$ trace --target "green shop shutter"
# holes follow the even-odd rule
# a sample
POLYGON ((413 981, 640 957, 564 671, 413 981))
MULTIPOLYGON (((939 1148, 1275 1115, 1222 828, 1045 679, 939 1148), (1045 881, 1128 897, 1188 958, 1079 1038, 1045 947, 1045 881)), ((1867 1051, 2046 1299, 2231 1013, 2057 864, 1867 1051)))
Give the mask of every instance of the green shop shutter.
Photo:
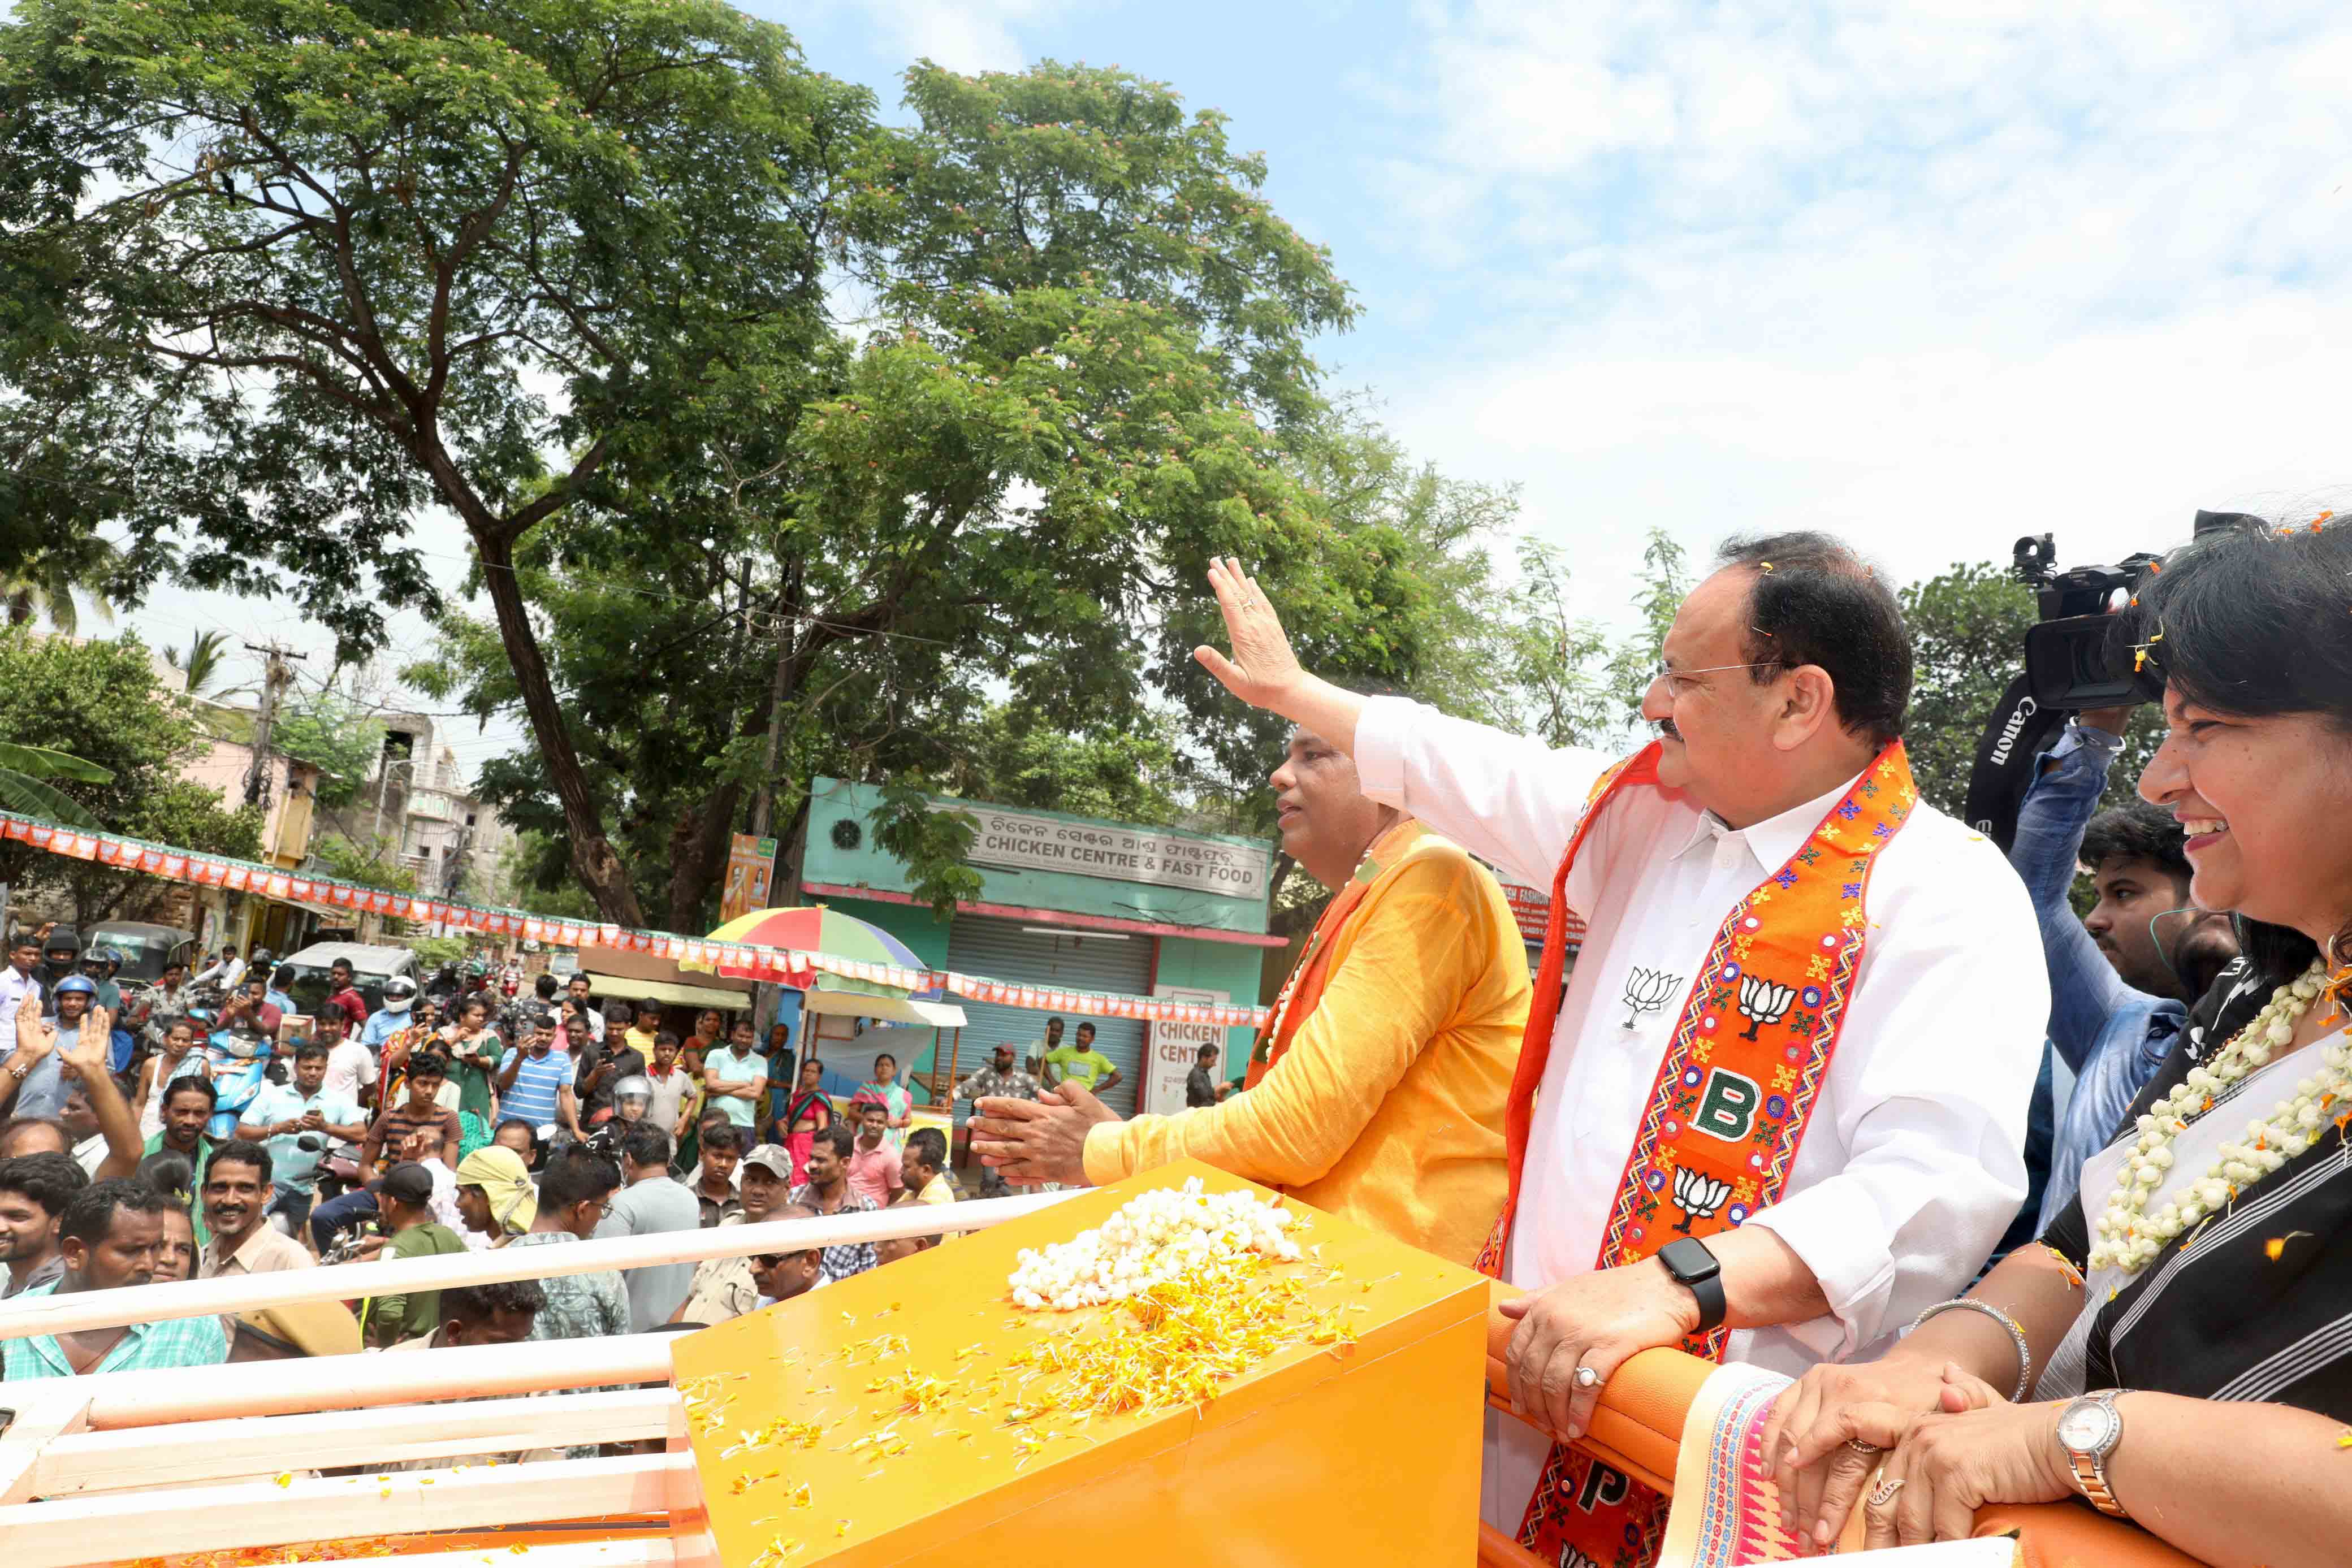
MULTIPOLYGON (((948 967, 961 973, 1005 982, 1123 995, 1149 995, 1155 964, 1157 937, 1067 932, 1050 935, 1013 920, 959 914, 950 925, 948 967)), ((1011 1043, 1023 1061, 1042 1044, 1049 1012, 1008 1007, 956 995, 949 998, 968 1015, 959 1055, 966 1072, 984 1066, 997 1043, 1011 1043)), ((1142 1020, 1065 1013, 1065 1042, 1070 1041, 1080 1020, 1096 1024, 1096 1045, 1119 1071, 1123 1080, 1104 1097, 1106 1103, 1124 1115, 1135 1113, 1148 1025, 1142 1020)))

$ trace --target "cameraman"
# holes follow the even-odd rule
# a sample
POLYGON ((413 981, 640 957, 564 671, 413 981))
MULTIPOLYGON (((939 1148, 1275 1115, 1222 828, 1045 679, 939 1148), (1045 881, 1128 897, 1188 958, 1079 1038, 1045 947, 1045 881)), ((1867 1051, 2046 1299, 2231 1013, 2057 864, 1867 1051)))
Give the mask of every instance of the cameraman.
MULTIPOLYGON (((2112 1141, 2133 1098, 2166 1058, 2192 1003, 2239 953, 2228 914, 2197 911, 2189 903, 2189 867, 2182 852, 2183 831, 2168 812, 2138 802, 2100 813, 2097 807, 2132 707, 2083 710, 2047 754, 2020 808, 2011 861, 2028 888, 2039 919, 2052 996, 2048 1040, 2076 1078, 2071 1097, 2053 1127, 2049 1173, 2030 1232, 2037 1234, 2074 1201, 2084 1162, 2112 1141), (2099 901, 2086 917, 2075 918, 2067 896, 2086 845, 2099 901)), ((2047 1126, 2052 1117, 2048 1059, 2036 1093, 2033 1121, 2047 1126)))
POLYGON ((368 1120, 358 1106, 325 1089, 330 1051, 323 1041, 305 1039, 295 1046, 292 1083, 266 1085, 241 1116, 236 1134, 242 1139, 266 1143, 271 1155, 274 1197, 270 1211, 291 1235, 300 1237, 314 1200, 318 1174, 331 1138, 354 1143, 365 1138, 368 1120))

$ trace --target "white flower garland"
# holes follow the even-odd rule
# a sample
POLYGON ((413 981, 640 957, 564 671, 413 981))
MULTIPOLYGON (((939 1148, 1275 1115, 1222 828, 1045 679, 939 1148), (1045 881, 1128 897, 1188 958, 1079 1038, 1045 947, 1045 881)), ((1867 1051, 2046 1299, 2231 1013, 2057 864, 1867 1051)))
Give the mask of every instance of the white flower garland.
POLYGON ((2171 1145, 2189 1124, 2211 1110, 2222 1094, 2292 1041, 2297 1023, 2326 988, 2327 967, 2316 959, 2302 977, 2277 988, 2267 1005, 2210 1062, 2192 1069, 2182 1082, 2137 1119, 2138 1139, 2118 1172, 2115 1189, 2096 1225, 2088 1260, 2092 1269, 2115 1268, 2130 1276, 2146 1268, 2176 1238, 2225 1207, 2251 1186, 2315 1145, 2330 1118, 2329 1106, 2352 1098, 2352 1052, 2335 1041, 2322 1047, 2323 1071, 2296 1083, 2294 1099, 2278 1102, 2270 1116, 2249 1121, 2244 1142, 2223 1142, 2205 1176, 2151 1214, 2146 1205, 2175 1161, 2171 1145))
POLYGON ((1043 1249, 1023 1249, 1009 1281, 1013 1301, 1023 1309, 1068 1311, 1125 1300, 1209 1262, 1253 1251, 1280 1261, 1298 1260, 1300 1246, 1287 1233, 1297 1218, 1279 1203, 1262 1201, 1248 1189, 1206 1194, 1200 1177, 1192 1177, 1179 1189, 1142 1191, 1112 1214, 1102 1225, 1043 1249))

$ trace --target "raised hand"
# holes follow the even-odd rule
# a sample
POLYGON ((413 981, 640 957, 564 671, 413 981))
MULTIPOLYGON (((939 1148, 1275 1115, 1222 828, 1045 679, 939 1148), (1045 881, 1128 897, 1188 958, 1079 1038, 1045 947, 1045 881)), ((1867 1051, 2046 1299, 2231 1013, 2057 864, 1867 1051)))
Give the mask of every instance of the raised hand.
POLYGON ((1306 679, 1279 619, 1264 592, 1235 559, 1228 558, 1211 564, 1208 577, 1224 621, 1234 655, 1229 659, 1206 644, 1194 649, 1194 658, 1242 701, 1261 708, 1280 712, 1286 699, 1306 679))
POLYGON ((61 1061, 66 1069, 86 1079, 92 1072, 103 1074, 107 1069, 110 1039, 110 1021, 105 1009, 94 1006, 84 1015, 75 1039, 70 1042, 65 1041, 62 1030, 58 1036, 61 1061))
POLYGON ((16 1054, 9 1059, 12 1064, 22 1063, 28 1071, 57 1047, 55 1033, 44 1024, 37 999, 29 996, 17 1010, 16 1020, 16 1054))

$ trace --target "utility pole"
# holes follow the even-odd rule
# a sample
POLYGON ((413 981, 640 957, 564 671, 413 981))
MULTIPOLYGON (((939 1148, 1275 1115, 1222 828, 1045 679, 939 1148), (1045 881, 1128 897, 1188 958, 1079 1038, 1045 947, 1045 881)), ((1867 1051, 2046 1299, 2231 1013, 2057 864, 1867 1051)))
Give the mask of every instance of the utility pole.
POLYGON ((774 779, 781 758, 784 698, 789 689, 793 649, 789 639, 783 640, 772 682, 770 699, 771 711, 750 829, 753 837, 766 837, 769 832, 772 820, 774 779))
POLYGON ((371 854, 375 853, 375 846, 382 839, 391 773, 394 767, 411 768, 413 779, 414 758, 395 758, 387 751, 382 758, 378 789, 369 846, 371 854))
POLYGON ((246 803, 267 805, 269 792, 271 742, 279 700, 294 678, 288 659, 299 660, 306 658, 274 641, 268 645, 244 644, 247 651, 264 655, 265 668, 244 792, 246 803))

